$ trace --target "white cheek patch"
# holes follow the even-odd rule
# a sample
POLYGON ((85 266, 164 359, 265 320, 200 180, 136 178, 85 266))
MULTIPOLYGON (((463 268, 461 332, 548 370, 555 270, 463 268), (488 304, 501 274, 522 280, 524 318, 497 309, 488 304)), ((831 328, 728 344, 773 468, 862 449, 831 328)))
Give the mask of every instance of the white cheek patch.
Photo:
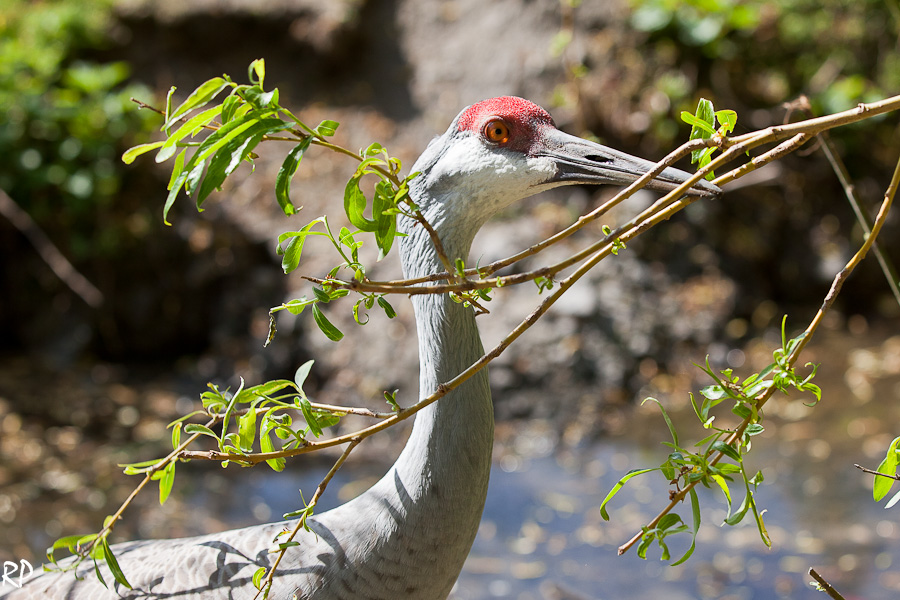
POLYGON ((553 160, 545 156, 537 157, 526 157, 527 168, 537 180, 533 185, 537 185, 549 181, 552 177, 557 176, 558 168, 553 160))
POLYGON ((496 213, 516 201, 534 194, 547 187, 546 182, 556 174, 556 167, 552 160, 546 157, 528 157, 519 152, 498 148, 488 147, 474 136, 456 138, 432 167, 428 174, 427 191, 436 202, 431 211, 435 218, 447 223, 455 222, 477 227, 496 213))
POLYGON ((516 194, 547 181, 557 172, 552 160, 545 157, 528 157, 518 152, 487 147, 473 136, 468 136, 458 140, 448 148, 432 169, 429 178, 431 184, 444 190, 451 188, 458 193, 482 190, 480 195, 505 196, 507 192, 516 194))

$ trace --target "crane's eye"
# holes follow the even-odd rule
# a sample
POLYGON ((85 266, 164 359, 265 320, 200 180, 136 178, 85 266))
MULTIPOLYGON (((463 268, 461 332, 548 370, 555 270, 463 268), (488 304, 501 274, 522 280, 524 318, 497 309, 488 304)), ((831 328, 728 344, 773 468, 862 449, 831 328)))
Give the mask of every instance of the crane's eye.
POLYGON ((486 123, 483 129, 483 136, 489 141, 496 144, 504 144, 509 141, 510 135, 510 129, 508 124, 503 120, 499 118, 493 118, 486 123))

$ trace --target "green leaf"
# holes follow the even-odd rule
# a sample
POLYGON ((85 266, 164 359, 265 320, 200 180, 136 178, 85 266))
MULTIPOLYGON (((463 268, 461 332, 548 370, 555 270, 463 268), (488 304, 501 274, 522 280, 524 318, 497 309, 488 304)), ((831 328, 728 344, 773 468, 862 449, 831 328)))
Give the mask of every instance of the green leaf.
POLYGON ((158 141, 160 142, 155 142, 137 145, 127 150, 122 156, 122 161, 126 164, 132 164, 135 159, 139 156, 162 146, 167 142, 163 141, 158 141))
POLYGON ((649 547, 652 542, 656 537, 654 533, 650 533, 648 532, 643 535, 640 543, 637 550, 637 554, 639 558, 646 560, 646 554, 649 547))
POLYGON ((331 298, 327 292, 320 288, 314 286, 313 291, 314 295, 317 301, 321 303, 326 303, 330 302, 331 298))
POLYGON ((714 474, 709 475, 718 485, 726 498, 727 502, 727 510, 726 519, 731 516, 732 504, 732 500, 727 482, 722 475, 714 474))
POLYGON ((248 77, 250 81, 257 84, 262 88, 264 84, 265 74, 265 61, 262 57, 251 62, 248 69, 248 77))
POLYGON ((290 150, 276 176, 276 200, 286 215, 296 214, 297 209, 290 199, 290 188, 292 179, 298 169, 303 155, 310 145, 312 138, 307 137, 290 150))
POLYGON ((270 381, 245 389, 241 399, 244 402, 252 402, 257 399, 262 398, 267 398, 279 391, 287 387, 293 387, 293 382, 284 379, 270 381))
POLYGON ((715 132, 715 130, 710 123, 699 118, 687 111, 682 111, 680 116, 682 120, 688 124, 692 125, 691 139, 705 139, 712 136, 715 132), (695 131, 703 132, 695 136, 695 131), (702 133, 706 133, 710 135, 702 135, 702 133))
POLYGON ((133 463, 118 464, 118 466, 124 469, 124 474, 131 475, 145 473, 149 471, 158 464, 159 464, 161 459, 154 459, 152 460, 144 461, 133 463))
MULTIPOLYGON (((703 139, 709 139, 715 132, 715 118, 713 104, 705 98, 700 98, 696 111, 694 115, 683 112, 681 116, 684 121, 692 125, 692 129, 689 138, 690 140, 703 139)), ((709 163, 712 148, 697 150, 692 151, 692 156, 691 163, 699 163, 700 168, 709 163)))
POLYGON ((302 314, 302 313, 306 307, 311 305, 316 301, 308 299, 304 296, 298 299, 294 299, 285 304, 285 308, 292 314, 296 316, 302 314))
POLYGON ((196 202, 199 209, 207 196, 215 189, 220 188, 225 179, 245 160, 265 135, 269 135, 289 128, 291 124, 280 119, 261 119, 253 123, 248 127, 239 130, 240 135, 225 136, 225 141, 211 159, 206 175, 200 187, 196 202))
POLYGON ((64 548, 71 554, 76 554, 81 547, 92 541, 97 537, 97 534, 91 534, 85 535, 79 534, 77 535, 72 535, 57 539, 46 551, 46 556, 51 563, 56 564, 57 560, 54 555, 55 551, 64 548))
POLYGON ((670 418, 662 404, 655 398, 651 397, 647 397, 642 401, 641 406, 647 401, 652 401, 657 404, 661 411, 663 416, 674 442, 675 446, 679 446, 678 436, 675 428, 670 418))
POLYGON ((315 361, 313 360, 309 360, 301 365, 296 371, 294 377, 294 383, 298 390, 302 391, 303 386, 308 376, 315 361))
POLYGON ((163 505, 169 496, 174 483, 175 469, 175 462, 171 462, 162 470, 157 473, 161 473, 161 477, 159 479, 159 501, 160 505, 163 505))
POLYGON ((101 541, 103 557, 111 571, 115 580, 128 589, 132 589, 132 587, 126 578, 119 565, 107 541, 106 537, 102 537, 101 541))
POLYGON ((180 443, 180 439, 181 435, 182 425, 181 421, 177 421, 169 425, 174 427, 171 435, 171 439, 173 450, 177 448, 180 443))
POLYGON ((721 125, 722 133, 726 135, 729 133, 733 132, 736 125, 737 117, 737 113, 733 110, 720 110, 715 112, 715 118, 721 125))
POLYGON ((360 311, 364 304, 367 304, 367 298, 362 298, 354 303, 352 311, 355 322, 360 325, 365 325, 368 323, 369 319, 365 313, 361 314, 360 311))
POLYGON ((316 133, 324 137, 329 137, 334 135, 340 123, 332 120, 323 120, 315 129, 316 133))
POLYGON ((238 419, 238 447, 245 452, 252 452, 256 434, 256 411, 251 409, 238 419))
POLYGON ((108 586, 99 568, 99 564, 97 561, 103 558, 102 555, 102 546, 98 543, 91 552, 91 556, 94 560, 94 571, 97 578, 104 588, 108 589, 108 586))
POLYGON ((247 102, 255 108, 260 109, 278 109, 279 92, 277 88, 266 93, 258 84, 253 86, 241 86, 239 92, 247 102))
POLYGON ((233 119, 237 110, 242 104, 242 99, 234 93, 225 98, 221 106, 221 122, 224 124, 233 119))
POLYGON ((209 382, 207 385, 210 391, 204 392, 201 396, 201 401, 204 408, 211 413, 220 413, 224 408, 226 403, 226 399, 223 393, 219 390, 217 386, 209 382))
POLYGON ((267 571, 267 567, 259 567, 254 573, 252 577, 252 583, 256 589, 261 589, 262 583, 267 571))
POLYGON ((356 175, 350 179, 345 187, 344 200, 344 208, 349 220, 353 226, 362 231, 369 232, 373 232, 378 230, 378 224, 376 220, 369 220, 363 215, 368 202, 365 196, 359 187, 359 182, 362 176, 358 171, 356 175))
POLYGON ((327 338, 335 342, 340 341, 343 337, 343 333, 329 321, 322 311, 318 307, 318 305, 313 304, 312 308, 314 320, 321 331, 325 334, 327 338))
POLYGON ((895 482, 893 478, 896 474, 898 463, 898 455, 897 450, 900 443, 900 437, 896 437, 892 442, 887 450, 885 458, 876 469, 877 472, 886 476, 875 476, 873 490, 873 498, 877 502, 884 498, 890 490, 895 482))
POLYGON ((747 480, 745 474, 744 478, 745 488, 745 496, 741 505, 736 513, 725 519, 725 523, 732 526, 742 521, 748 510, 754 505, 754 513, 756 512, 753 500, 753 493, 750 487, 749 481, 747 480))
POLYGON ((286 232, 278 237, 278 250, 281 250, 281 244, 286 240, 290 238, 288 245, 283 251, 282 262, 282 267, 285 273, 288 274, 297 268, 306 238, 310 235, 323 235, 323 232, 312 232, 311 229, 317 224, 324 221, 324 217, 319 217, 306 225, 299 231, 286 232))
POLYGON ((634 469, 625 474, 615 485, 600 505, 600 509, 601 517, 605 520, 609 521, 609 516, 605 508, 606 504, 612 499, 625 484, 629 480, 634 477, 640 475, 650 472, 656 471, 661 469, 657 468, 634 469))
POLYGON ((745 430, 745 434, 751 436, 758 435, 764 431, 764 426, 758 423, 750 423, 745 430))
POLYGON ((379 256, 379 261, 390 252, 396 233, 396 216, 393 212, 395 208, 394 189, 390 181, 382 180, 377 184, 373 202, 373 217, 376 224, 375 236, 377 245, 380 251, 379 256))
POLYGON ((318 419, 312 408, 308 399, 304 398, 300 398, 300 405, 302 413, 309 427, 311 433, 316 437, 320 437, 323 433, 323 432, 318 419))
POLYGON ((164 119, 166 121, 168 121, 173 112, 173 102, 174 94, 177 88, 175 86, 171 86, 167 92, 166 101, 166 105, 164 119))
POLYGON ((391 407, 394 411, 399 412, 402 410, 399 404, 396 399, 397 394, 400 390, 396 389, 392 392, 387 392, 386 390, 383 394, 386 401, 391 407))
POLYGON ((217 440, 219 439, 219 436, 209 428, 204 425, 198 424, 187 424, 184 428, 184 432, 187 434, 193 434, 198 433, 204 435, 210 436, 217 440))
POLYGON ((696 544, 696 539, 701 522, 701 518, 699 502, 695 489, 691 488, 689 491, 689 495, 691 500, 691 504, 693 520, 692 535, 692 541, 690 546, 683 556, 670 566, 676 566, 681 564, 688 560, 695 550, 696 544))
POLYGON ((701 388, 700 393, 707 399, 713 401, 721 400, 730 397, 726 387, 718 384, 714 385, 709 385, 701 388))
MULTIPOLYGON (((272 429, 278 426, 278 422, 271 417, 278 407, 275 407, 266 412, 262 419, 259 441, 260 441, 260 448, 263 453, 275 452, 276 450, 269 434, 272 429)), ((275 458, 266 460, 266 462, 274 471, 279 472, 283 470, 285 465, 285 458, 275 458)))
MULTIPOLYGON (((168 181, 167 190, 171 191, 172 188, 182 175, 184 167, 186 155, 186 149, 183 149, 178 155, 175 160, 169 182, 168 181)), ((168 198, 167 201, 168 206, 166 209, 166 213, 171 204, 168 204, 168 198)), ((167 226, 170 223, 166 222, 167 226)))
POLYGON ((236 406, 239 401, 244 390, 244 381, 243 377, 240 377, 240 385, 238 389, 229 400, 223 415, 221 428, 224 437, 219 438, 219 446, 220 450, 225 451, 225 439, 224 434, 228 431, 230 422, 231 416, 236 406))
MULTIPOLYGON (((284 550, 288 548, 300 546, 300 542, 294 541, 289 541, 287 542, 282 542, 277 545, 278 551, 284 550)), ((302 511, 307 513, 307 510, 302 511)))
POLYGON ((162 163, 177 152, 177 143, 181 141, 186 135, 194 136, 206 125, 222 112, 222 105, 219 105, 206 110, 194 116, 186 122, 174 132, 165 140, 155 158, 155 163, 162 163))
POLYGON ((195 89, 181 105, 173 112, 169 116, 161 130, 168 130, 184 114, 193 109, 203 106, 213 99, 217 94, 230 85, 226 80, 221 77, 216 77, 205 82, 195 89))
POLYGON ((326 412, 313 409, 308 399, 304 398, 299 398, 299 405, 302 413, 311 433, 316 437, 321 437, 325 428, 335 425, 339 421, 339 417, 326 412))
POLYGON ((377 302, 384 311, 386 316, 391 319, 396 318, 396 313, 392 306, 384 296, 378 296, 377 302))
POLYGON ((163 213, 164 221, 183 185, 188 194, 192 193, 202 178, 204 169, 209 158, 215 155, 224 145, 237 138, 254 125, 266 113, 259 111, 251 111, 224 124, 205 139, 198 148, 179 175, 172 180, 163 213))
POLYGON ((710 451, 719 452, 739 463, 742 459, 740 453, 732 446, 721 440, 717 440, 710 445, 710 451))

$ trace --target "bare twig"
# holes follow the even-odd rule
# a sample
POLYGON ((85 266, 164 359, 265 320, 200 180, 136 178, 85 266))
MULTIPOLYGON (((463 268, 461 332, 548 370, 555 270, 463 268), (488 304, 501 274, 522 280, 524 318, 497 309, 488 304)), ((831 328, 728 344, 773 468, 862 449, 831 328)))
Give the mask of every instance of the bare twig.
POLYGON ((812 576, 820 587, 820 590, 825 592, 834 600, 845 600, 845 598, 826 581, 814 568, 810 568, 808 572, 810 576, 812 576))
POLYGON ((900 475, 891 475, 884 473, 879 472, 862 466, 858 464, 854 464, 854 467, 866 473, 891 479, 898 481, 900 481, 900 475))
MULTIPOLYGON (((181 452, 203 434, 194 433, 171 452, 146 471, 144 478, 134 489, 113 515, 107 517, 104 527, 99 531, 96 537, 91 542, 80 549, 80 555, 82 559, 90 554, 91 549, 111 532, 126 510, 137 496, 152 479, 153 475, 164 468, 178 457, 181 452)), ((220 418, 214 417, 207 422, 205 426, 209 427, 215 424, 220 418)))
POLYGON ((61 281, 93 308, 98 308, 103 305, 104 300, 102 292, 77 270, 66 258, 25 210, 20 207, 4 190, 0 189, 0 213, 27 238, 43 260, 61 281))
MULTIPOLYGON (((822 150, 837 176, 844 190, 845 194, 858 221, 863 230, 864 236, 870 235, 871 231, 870 218, 866 210, 857 197, 855 186, 851 182, 849 173, 840 156, 836 153, 827 133, 823 132, 818 135, 821 144, 822 150)), ((887 281, 889 287, 896 301, 900 304, 900 287, 898 287, 898 279, 897 272, 892 262, 882 251, 877 242, 873 244, 872 250, 887 281)))
POLYGON ((317 503, 327 486, 355 447, 363 440, 360 438, 352 438, 349 443, 335 463, 319 484, 310 502, 307 506, 309 510, 302 515, 286 541, 282 547, 272 567, 270 568, 257 593, 254 597, 254 600, 271 587, 275 573, 288 548, 290 543, 301 530, 305 528, 308 516, 317 503))

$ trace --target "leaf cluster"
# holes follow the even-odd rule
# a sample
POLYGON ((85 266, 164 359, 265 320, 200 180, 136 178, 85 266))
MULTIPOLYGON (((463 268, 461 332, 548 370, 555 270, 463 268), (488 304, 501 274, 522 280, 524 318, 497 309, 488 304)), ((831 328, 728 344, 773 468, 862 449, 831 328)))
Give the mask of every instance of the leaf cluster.
POLYGON ((53 567, 44 566, 46 570, 74 571, 85 557, 93 560, 95 575, 104 587, 108 589, 108 585, 100 570, 99 561, 105 561, 113 576, 115 581, 129 589, 132 589, 108 543, 108 537, 111 531, 110 524, 114 517, 107 517, 104 523, 104 528, 100 534, 74 535, 64 537, 56 540, 46 552, 47 557, 53 567), (79 556, 80 560, 76 561, 64 568, 59 567, 55 554, 59 549, 66 549, 70 554, 79 556))
MULTIPOLYGON (((294 315, 300 315, 307 307, 311 307, 315 323, 326 337, 333 341, 340 341, 344 335, 325 315, 319 306, 350 295, 350 289, 336 285, 336 279, 342 269, 349 269, 353 274, 354 281, 365 281, 365 265, 360 261, 359 250, 363 244, 362 240, 357 239, 360 229, 354 232, 343 226, 336 236, 329 225, 327 217, 323 216, 312 221, 300 230, 286 232, 279 236, 276 251, 282 258, 282 267, 287 274, 298 268, 302 251, 307 238, 311 236, 321 236, 327 239, 344 261, 330 270, 322 285, 313 288, 313 297, 309 298, 305 296, 293 299, 269 310, 270 321, 269 334, 265 345, 270 344, 276 332, 275 313, 285 310, 294 315), (315 225, 322 225, 322 231, 314 230, 315 225)), ((355 322, 363 326, 369 321, 364 310, 370 310, 377 304, 389 319, 397 316, 392 306, 383 293, 358 291, 360 298, 354 303, 352 311, 355 322)))
MULTIPOLYGON (((202 436, 214 440, 223 468, 232 462, 243 465, 251 465, 261 461, 250 461, 257 445, 261 453, 275 453, 305 446, 309 435, 319 438, 327 428, 335 426, 346 413, 339 410, 323 410, 312 404, 303 388, 314 362, 309 360, 297 369, 293 380, 275 380, 245 388, 242 381, 237 391, 222 390, 211 382, 200 398, 203 408, 183 416, 169 424, 173 452, 165 458, 120 465, 128 475, 145 475, 145 481, 158 481, 160 505, 166 502, 172 489, 180 453, 192 442, 202 436), (211 418, 207 424, 185 422, 201 413, 211 418), (182 443, 182 433, 192 436, 182 443)), ((100 533, 96 534, 67 536, 56 540, 46 552, 50 563, 60 570, 73 570, 86 558, 106 561, 116 581, 130 588, 109 546, 107 539, 124 506, 117 514, 108 516, 100 533), (64 569, 60 569, 54 553, 63 548, 79 558, 64 569)), ((286 460, 280 456, 264 460, 275 471, 283 470, 286 460)), ((312 515, 313 504, 302 509, 312 515)), ((104 581, 97 567, 98 579, 104 581)), ((284 517, 298 516, 292 513, 284 517)))
MULTIPOLYGON (((324 411, 313 408, 309 399, 303 390, 303 386, 314 362, 309 360, 297 369, 293 381, 283 379, 270 381, 254 386, 245 388, 242 383, 236 392, 221 390, 215 384, 209 384, 208 390, 200 396, 206 414, 219 420, 221 424, 219 432, 200 424, 188 424, 183 428, 186 434, 198 433, 211 438, 216 442, 219 452, 233 456, 233 461, 243 465, 247 463, 240 458, 253 454, 256 442, 263 453, 294 449, 307 445, 307 436, 321 437, 324 429, 336 425, 344 414, 324 411), (272 436, 284 442, 277 448, 272 436), (299 416, 303 420, 295 421, 299 416)), ((273 458, 265 461, 274 471, 281 471, 285 465, 284 458, 273 458)), ((179 424, 192 415, 188 415, 173 423, 176 430, 179 424)), ((173 437, 173 448, 177 448, 177 440, 173 437)), ((227 467, 227 460, 221 464, 227 467)))
POLYGON ((763 480, 761 470, 751 474, 744 462, 746 454, 751 450, 753 437, 763 432, 761 402, 764 396, 778 390, 787 393, 791 388, 814 395, 816 404, 821 398, 821 389, 811 382, 816 372, 815 364, 807 377, 801 379, 788 360, 803 339, 803 335, 787 340, 785 333, 786 318, 782 323, 782 346, 773 350, 773 362, 757 373, 752 374, 742 380, 729 369, 715 373, 708 362, 700 369, 714 382, 700 389, 700 402, 691 394, 690 399, 694 412, 703 428, 712 432, 690 446, 682 445, 675 426, 662 404, 655 398, 644 399, 657 404, 672 437, 672 442, 663 442, 671 451, 659 467, 633 469, 619 480, 600 505, 601 516, 608 520, 607 505, 629 480, 637 476, 659 471, 672 488, 669 497, 673 502, 690 497, 693 527, 688 526, 677 513, 668 512, 644 528, 637 554, 644 559, 650 545, 656 541, 660 548, 662 561, 671 559, 666 538, 676 533, 692 532, 692 540, 689 548, 673 565, 681 564, 692 555, 701 521, 699 500, 694 488, 698 483, 708 488, 720 490, 728 508, 723 525, 738 525, 749 512, 753 515, 762 541, 770 547, 771 541, 755 498, 756 489, 763 480), (740 426, 729 428, 716 427, 713 409, 726 400, 732 401, 731 413, 742 420, 740 426), (744 496, 739 506, 734 507, 732 485, 743 488, 744 496))
MULTIPOLYGON (((687 111, 681 111, 681 119, 692 127, 689 140, 714 138, 723 138, 733 131, 737 121, 737 113, 733 110, 724 110, 714 111, 713 102, 701 97, 694 115, 687 111)), ((717 149, 715 146, 705 148, 691 152, 691 164, 697 164, 700 169, 706 166, 712 161, 712 156, 717 149)), ((712 180, 716 177, 711 169, 706 175, 706 179, 712 180)))
MULTIPOLYGON (((359 251, 364 242, 361 234, 372 234, 381 258, 389 253, 397 236, 397 219, 400 214, 424 222, 409 194, 409 184, 416 174, 400 178, 401 160, 391 156, 381 144, 374 143, 356 154, 328 140, 340 125, 334 120, 325 120, 312 128, 279 103, 279 89, 265 90, 265 62, 260 58, 252 62, 248 70, 249 84, 238 84, 227 75, 210 79, 193 90, 180 105, 173 107, 174 86, 169 91, 161 130, 166 139, 130 148, 121 159, 129 164, 142 154, 156 151, 155 162, 165 162, 175 156, 163 213, 164 221, 181 191, 194 198, 199 210, 212 192, 221 188, 226 178, 244 163, 253 164, 257 145, 266 139, 293 143, 276 175, 275 188, 276 200, 286 216, 294 215, 301 209, 291 200, 291 183, 306 152, 315 145, 356 158, 359 163, 345 186, 344 210, 354 230, 343 227, 335 236, 325 216, 314 219, 299 229, 286 232, 279 236, 277 246, 284 272, 289 274, 298 268, 305 243, 310 235, 328 238, 342 261, 328 272, 327 279, 336 279, 342 270, 349 269, 355 282, 367 281, 365 264, 361 261, 359 251), (370 198, 363 190, 362 181, 369 176, 376 178, 370 198)), ((276 332, 274 314, 282 310, 298 315, 311 305, 315 323, 330 340, 339 341, 344 335, 325 315, 319 306, 348 295, 350 291, 326 283, 313 290, 315 296, 295 299, 270 310, 270 333, 265 344, 270 343, 276 332)), ((390 319, 396 313, 383 294, 361 293, 352 310, 355 322, 365 324, 368 319, 363 310, 372 309, 377 303, 390 319)))

